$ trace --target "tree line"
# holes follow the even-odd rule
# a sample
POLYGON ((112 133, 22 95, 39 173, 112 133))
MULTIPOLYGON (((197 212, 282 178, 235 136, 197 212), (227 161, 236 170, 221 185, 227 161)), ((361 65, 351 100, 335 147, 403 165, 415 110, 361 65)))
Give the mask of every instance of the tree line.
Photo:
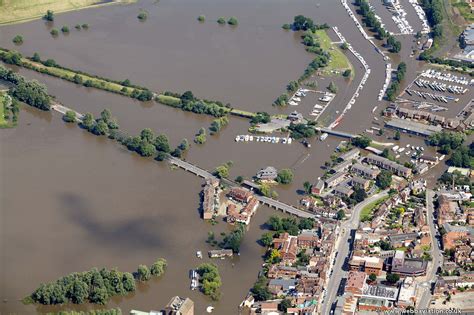
POLYGON ((222 117, 226 115, 230 112, 230 103, 224 106, 221 102, 217 101, 202 100, 195 97, 191 91, 186 91, 181 95, 177 93, 169 92, 165 92, 164 94, 156 96, 156 101, 162 104, 182 109, 182 110, 187 111, 193 112, 197 114, 205 114, 210 115, 216 117, 222 117))
POLYGON ((450 166, 470 168, 474 163, 474 145, 473 141, 469 146, 463 145, 465 138, 463 134, 458 132, 452 132, 443 131, 432 134, 428 140, 429 145, 437 147, 439 152, 446 155, 451 154, 450 160, 449 158, 447 162, 450 166))
POLYGON ((387 90, 386 92, 386 96, 389 101, 394 101, 398 93, 400 86, 401 81, 404 79, 406 72, 406 65, 403 61, 398 65, 396 73, 395 78, 392 79, 392 82, 390 86, 387 90))
POLYGON ((0 78, 13 84, 15 86, 10 89, 9 93, 14 97, 19 100, 29 105, 37 108, 46 111, 50 109, 51 99, 47 92, 46 86, 42 84, 35 80, 27 81, 24 77, 13 72, 0 65, 0 78))
POLYGON ((116 269, 109 270, 103 267, 100 271, 96 268, 85 272, 73 273, 63 277, 54 282, 42 284, 26 299, 26 302, 32 302, 47 305, 52 305, 68 303, 79 304, 88 303, 105 305, 111 297, 126 295, 136 290, 136 281, 147 281, 153 276, 159 277, 164 273, 167 266, 166 259, 159 259, 152 265, 150 269, 144 265, 140 265, 134 274, 127 272, 121 272, 116 269))

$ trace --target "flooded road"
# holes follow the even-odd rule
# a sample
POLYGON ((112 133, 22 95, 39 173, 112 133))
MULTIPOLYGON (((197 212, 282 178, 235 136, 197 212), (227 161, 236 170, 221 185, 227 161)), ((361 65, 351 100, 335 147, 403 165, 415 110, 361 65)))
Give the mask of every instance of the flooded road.
MULTIPOLYGON (((201 294, 189 290, 188 271, 201 262, 194 257, 196 249, 206 251, 211 248, 205 242, 209 230, 218 234, 229 229, 223 221, 214 227, 202 221, 198 212, 202 180, 180 170, 171 171, 167 165, 138 157, 108 139, 97 137, 61 121, 59 113, 41 113, 30 108, 23 108, 17 129, 0 130, 1 150, 1 205, 2 211, 0 275, 1 312, 31 313, 50 311, 54 309, 24 306, 18 301, 43 282, 49 282, 69 273, 102 266, 131 272, 140 264, 150 264, 159 257, 167 258, 170 267, 164 277, 139 288, 135 295, 110 302, 107 307, 119 306, 125 314, 131 309, 151 310, 160 308, 174 295, 189 296, 196 303, 196 313, 201 315, 208 304, 216 305, 215 314, 235 314, 238 305, 254 282, 262 262, 262 249, 256 242, 262 232, 260 227, 274 211, 264 207, 259 208, 242 245, 242 254, 232 261, 218 261, 223 281, 221 302, 212 303, 201 294)), ((156 90, 192 91, 199 97, 220 100, 244 109, 274 113, 292 111, 290 107, 281 110, 270 106, 274 99, 283 92, 287 83, 300 76, 312 58, 302 47, 298 33, 282 31, 281 25, 292 21, 296 14, 305 14, 320 23, 336 26, 368 63, 373 71, 359 97, 338 128, 353 133, 363 132, 372 122, 374 105, 383 110, 384 102, 377 102, 377 96, 385 78, 385 61, 360 34, 339 1, 267 1, 163 0, 143 1, 127 6, 113 6, 58 15, 54 27, 90 23, 90 30, 80 32, 72 29, 69 35, 52 38, 44 21, 37 21, 0 28, 0 46, 17 49, 27 56, 37 52, 44 58, 52 58, 62 65, 116 79, 128 79, 156 90), (236 28, 218 25, 215 21, 219 16, 236 16, 240 22, 236 28), (17 34, 22 34, 26 40, 22 46, 15 47, 10 40, 17 34), (139 22, 136 17, 140 9, 148 10, 147 22, 139 22), (195 20, 200 13, 206 15, 207 21, 201 25, 195 20)), ((241 175, 250 178, 261 168, 271 165, 277 168, 292 168, 296 179, 291 185, 276 188, 280 200, 297 206, 304 181, 315 182, 323 173, 321 167, 342 139, 330 137, 323 143, 315 139, 309 149, 296 142, 292 144, 235 143, 235 135, 248 133, 249 121, 232 117, 230 123, 219 135, 209 136, 205 146, 193 145, 184 158, 209 170, 229 160, 234 161, 230 177, 241 175)), ((79 86, 21 68, 20 74, 44 82, 60 102, 78 111, 97 114, 104 108, 110 109, 125 132, 136 135, 144 128, 168 134, 174 147, 185 137, 191 142, 199 128, 209 126, 213 119, 152 103, 141 103, 118 95, 79 86)), ((334 78, 340 88, 331 106, 321 117, 321 121, 330 123, 346 105, 363 75, 362 66, 353 55, 348 55, 355 69, 355 77, 345 86, 342 78, 334 78)), ((402 59, 411 67, 418 67, 418 62, 408 58, 412 37, 403 37, 402 59)), ((330 83, 330 78, 320 79, 320 91, 330 83)), ((301 104, 296 110, 307 113, 311 105, 301 104)), ((407 83, 414 79, 414 73, 408 72, 407 83)), ((400 59, 391 61, 395 68, 400 59)), ((331 30, 331 39, 338 41, 331 30)))

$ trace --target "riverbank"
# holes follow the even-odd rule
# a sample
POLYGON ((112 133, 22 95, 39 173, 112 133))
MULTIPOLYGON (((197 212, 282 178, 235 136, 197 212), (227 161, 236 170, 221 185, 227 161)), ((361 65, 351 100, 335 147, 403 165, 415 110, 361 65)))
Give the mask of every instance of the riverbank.
POLYGON ((37 0, 33 1, 29 0, 4 0, 0 2, 0 25, 23 23, 29 21, 41 18, 45 14, 47 10, 51 10, 55 13, 61 13, 79 10, 94 7, 94 8, 102 6, 117 4, 127 4, 136 2, 136 0, 111 0, 107 1, 89 0, 37 0))

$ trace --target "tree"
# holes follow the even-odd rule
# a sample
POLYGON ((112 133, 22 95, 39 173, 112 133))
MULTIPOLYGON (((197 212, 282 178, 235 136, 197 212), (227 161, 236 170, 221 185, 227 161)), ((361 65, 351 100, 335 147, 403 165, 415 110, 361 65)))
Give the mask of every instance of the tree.
POLYGON ((382 151, 381 156, 385 158, 389 158, 390 154, 390 152, 388 148, 386 148, 382 151))
POLYGON ((90 26, 86 23, 85 23, 81 25, 82 29, 88 29, 89 27, 90 26))
POLYGON ((159 134, 155 139, 154 144, 157 150, 162 152, 169 153, 171 149, 170 148, 169 140, 167 136, 164 134, 159 134))
POLYGON ((237 21, 236 17, 230 17, 227 22, 229 25, 236 26, 238 25, 238 19, 237 21))
POLYGON ((152 130, 148 128, 146 128, 141 131, 140 136, 142 140, 147 142, 152 144, 155 138, 154 134, 152 130))
POLYGON ((243 177, 239 175, 239 176, 236 177, 235 180, 237 183, 242 183, 244 179, 243 177))
POLYGON ((50 21, 54 21, 54 12, 50 10, 47 10, 46 14, 43 17, 44 20, 52 22, 50 21))
POLYGON ((273 242, 273 238, 274 234, 273 232, 267 232, 263 234, 262 235, 260 241, 263 246, 267 247, 271 246, 273 242))
POLYGON ((222 25, 226 23, 226 21, 224 17, 219 17, 217 21, 217 23, 222 25))
POLYGON ((162 258, 153 263, 150 270, 152 275, 157 277, 161 276, 164 272, 167 266, 167 261, 164 259, 162 258))
POLYGON ((345 214, 344 209, 343 211, 342 209, 338 211, 337 214, 336 219, 339 220, 343 220, 345 218, 345 214))
POLYGON ((359 136, 352 139, 351 142, 354 145, 361 148, 365 148, 368 146, 370 146, 372 140, 368 137, 365 135, 361 135, 363 136, 359 136))
POLYGON ((354 193, 352 197, 358 203, 363 201, 367 196, 366 192, 365 191, 362 187, 355 187, 354 189, 354 193))
POLYGON ((77 74, 75 74, 73 78, 74 83, 79 84, 83 84, 83 80, 82 77, 77 74))
POLYGON ((48 67, 55 67, 57 65, 54 59, 47 59, 43 64, 48 67))
POLYGON ((81 31, 81 25, 80 24, 76 24, 75 27, 75 29, 79 31, 80 29, 81 31))
POLYGON ((332 80, 327 88, 330 92, 335 93, 333 94, 337 93, 338 89, 338 88, 334 82, 332 80))
POLYGON ((298 226, 298 227, 300 230, 304 230, 313 229, 314 225, 314 220, 311 218, 302 218, 299 223, 298 226))
POLYGON ((348 42, 343 42, 340 46, 341 49, 343 50, 347 50, 349 47, 347 43, 348 42))
POLYGON ((137 271, 137 280, 142 281, 148 281, 151 277, 151 273, 149 269, 146 265, 139 265, 137 271))
POLYGON ((87 284, 82 281, 78 279, 75 279, 69 289, 66 295, 70 297, 71 302, 75 304, 81 304, 85 302, 88 296, 88 288, 87 284))
POLYGON ((177 158, 181 158, 183 153, 183 151, 178 147, 174 149, 171 153, 172 156, 177 158))
POLYGON ((384 189, 390 187, 392 180, 392 173, 386 170, 381 170, 381 172, 377 175, 376 180, 376 184, 379 188, 384 189))
POLYGON ((298 15, 294 17, 294 21, 292 25, 295 31, 302 30, 306 31, 307 30, 313 28, 314 24, 313 20, 309 18, 307 18, 302 15, 298 15))
POLYGON ((389 284, 394 284, 398 282, 400 278, 401 277, 397 274, 387 273, 386 278, 387 282, 391 283, 389 284))
POLYGON ((144 21, 146 20, 148 15, 146 11, 142 10, 141 10, 137 17, 140 21, 144 21))
POLYGON ((277 176, 276 181, 281 184, 289 184, 292 182, 293 178, 293 172, 289 169, 283 169, 279 171, 277 176))
POLYGON ((136 289, 135 281, 132 274, 127 272, 124 272, 122 278, 122 283, 123 287, 126 292, 134 292, 136 289))
POLYGON ((351 69, 347 69, 343 72, 343 76, 346 77, 350 77, 351 73, 351 69))
POLYGON ((285 30, 290 30, 291 28, 291 24, 286 23, 282 25, 282 28, 285 30))
POLYGON ((59 32, 57 29, 53 28, 50 32, 50 34, 54 37, 58 36, 59 32))
POLYGON ((36 51, 33 55, 33 57, 31 59, 32 61, 37 62, 41 62, 40 56, 36 51))
POLYGON ((377 279, 377 278, 376 274, 372 273, 369 275, 369 279, 371 282, 375 282, 377 279))
POLYGON ((67 26, 63 26, 61 29, 62 32, 65 33, 69 33, 69 27, 67 26))
POLYGON ((187 139, 185 137, 181 142, 178 147, 180 150, 185 151, 189 149, 189 143, 187 139))
POLYGON ((76 113, 73 111, 68 110, 64 116, 63 115, 63 120, 66 122, 71 123, 76 121, 76 113))
POLYGON ((19 45, 23 43, 24 39, 22 35, 16 35, 12 40, 13 43, 19 45))
POLYGON ((205 17, 204 15, 199 15, 198 18, 199 23, 200 22, 204 22, 206 18, 205 17))
POLYGON ((285 299, 282 300, 278 306, 278 310, 283 311, 281 312, 286 313, 288 308, 292 307, 292 305, 291 300, 285 298, 285 299))
POLYGON ((137 150, 138 153, 142 156, 147 157, 154 156, 156 153, 156 149, 154 145, 153 144, 146 141, 142 140, 137 150))
POLYGON ((400 140, 401 137, 400 132, 401 131, 397 130, 395 131, 394 140, 398 140, 396 141, 400 140))
POLYGON ((82 125, 85 129, 90 130, 91 130, 95 123, 93 115, 90 113, 86 113, 83 117, 82 121, 82 125))
POLYGON ((95 123, 92 129, 92 133, 93 133, 96 135, 104 135, 108 133, 108 125, 102 120, 100 120, 96 123, 95 123))
POLYGON ((303 186, 306 194, 311 194, 312 186, 313 185, 309 182, 307 181, 303 183, 303 186))
POLYGON ((262 276, 260 276, 254 285, 251 290, 251 292, 256 301, 264 301, 269 300, 272 296, 272 295, 268 289, 267 285, 268 281, 266 277, 262 276))

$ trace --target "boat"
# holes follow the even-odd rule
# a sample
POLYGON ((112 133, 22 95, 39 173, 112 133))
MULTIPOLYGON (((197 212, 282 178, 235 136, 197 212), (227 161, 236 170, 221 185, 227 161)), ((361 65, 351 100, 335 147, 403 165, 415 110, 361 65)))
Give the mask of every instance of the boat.
POLYGON ((293 101, 298 102, 302 101, 301 100, 301 98, 297 97, 293 97, 293 101))
POLYGON ((392 148, 392 149, 395 153, 399 148, 399 146, 397 145, 392 148))
POLYGON ((293 101, 290 101, 288 104, 292 106, 296 106, 299 104, 293 101))
POLYGON ((320 140, 323 141, 328 137, 328 133, 324 133, 320 136, 320 140))
POLYGON ((197 251, 196 253, 196 257, 202 259, 203 258, 202 253, 201 251, 197 251))
POLYGON ((211 313, 214 309, 214 307, 213 306, 209 306, 206 308, 206 311, 207 313, 211 313))

